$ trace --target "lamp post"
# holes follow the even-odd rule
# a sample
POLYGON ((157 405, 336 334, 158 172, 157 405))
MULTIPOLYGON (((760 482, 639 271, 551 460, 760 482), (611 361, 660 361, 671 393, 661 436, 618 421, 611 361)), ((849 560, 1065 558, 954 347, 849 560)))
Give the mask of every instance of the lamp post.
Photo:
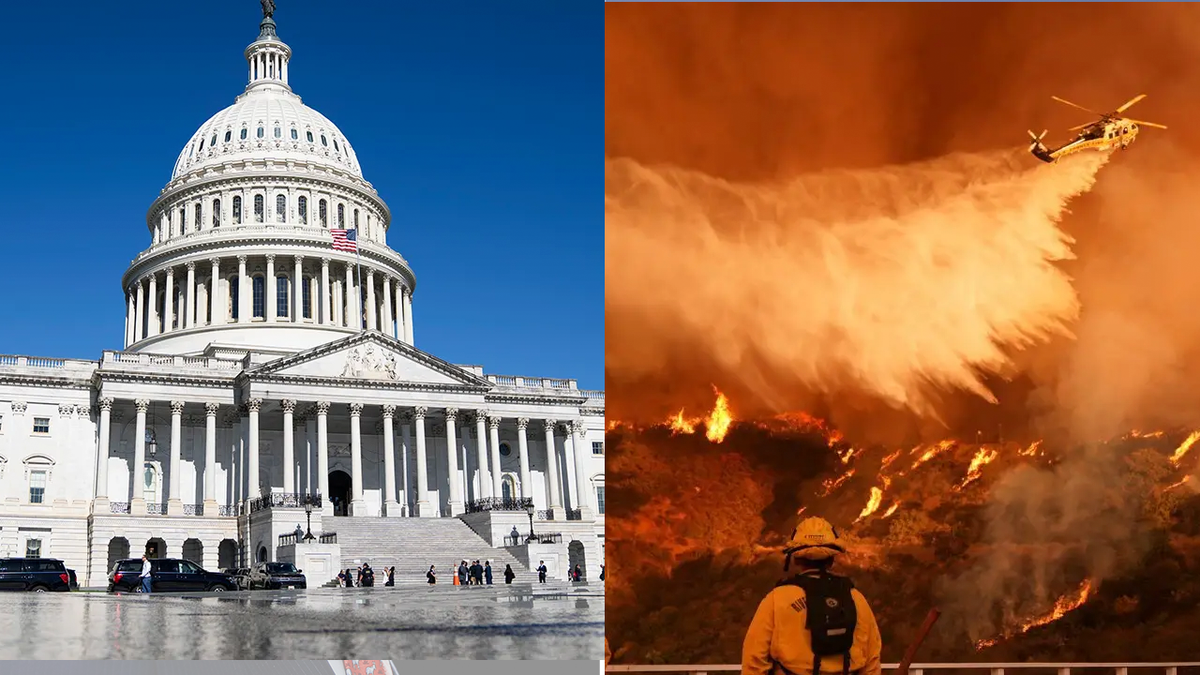
POLYGON ((534 538, 533 519, 535 511, 535 506, 531 503, 527 505, 526 510, 529 517, 530 527, 530 540, 532 541, 534 538))
POLYGON ((313 507, 312 499, 310 498, 305 500, 305 504, 304 507, 307 519, 307 526, 308 524, 307 532, 303 539, 305 541, 315 539, 311 531, 311 518, 313 507))

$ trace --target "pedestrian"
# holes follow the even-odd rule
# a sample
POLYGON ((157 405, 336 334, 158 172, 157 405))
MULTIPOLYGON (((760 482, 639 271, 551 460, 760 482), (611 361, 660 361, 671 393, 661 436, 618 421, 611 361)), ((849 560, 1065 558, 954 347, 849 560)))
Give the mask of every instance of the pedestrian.
POLYGON ((339 570, 339 574, 337 575, 338 583, 339 587, 344 587, 346 582, 346 574, 344 570, 339 570))
POLYGON ((351 588, 355 586, 355 582, 353 572, 354 571, 347 567, 346 571, 346 587, 351 588))
POLYGON ((511 584, 516 575, 515 574, 511 567, 511 564, 506 564, 506 568, 504 574, 506 584, 511 584))
POLYGON ((848 578, 832 574, 829 570, 836 556, 845 552, 841 539, 831 524, 822 518, 808 517, 797 526, 785 551, 785 573, 793 562, 799 567, 794 577, 778 582, 760 603, 744 638, 742 657, 742 673, 746 675, 762 675, 779 672, 838 671, 860 675, 881 675, 881 639, 879 629, 869 604, 848 578))
POLYGON ((600 567, 601 572, 600 570, 599 580, 604 581, 605 579, 605 566, 602 564, 600 567))
POLYGON ((140 576, 141 582, 141 588, 143 593, 152 593, 152 566, 149 560, 145 554, 142 555, 142 568, 140 576))
POLYGON ((484 574, 486 581, 486 585, 493 585, 493 576, 492 569, 490 565, 490 560, 485 561, 484 574))
POLYGON ((457 574, 458 584, 464 586, 468 584, 467 577, 468 570, 466 560, 462 560, 457 569, 457 574))
POLYGON ((546 584, 547 568, 545 565, 544 561, 539 561, 539 565, 536 569, 538 575, 539 583, 546 584))
POLYGON ((356 572, 356 586, 361 587, 363 586, 363 569, 362 565, 358 565, 356 572))
POLYGON ((428 584, 433 585, 436 583, 435 565, 431 565, 427 573, 427 580, 428 584))
POLYGON ((374 587, 374 572, 367 562, 363 564, 363 586, 368 587, 374 587))
POLYGON ((573 575, 573 579, 576 583, 582 581, 582 571, 581 566, 577 564, 574 569, 573 575))
POLYGON ((390 587, 394 587, 394 576, 395 568, 396 567, 392 566, 385 569, 387 579, 384 586, 390 587))
POLYGON ((470 565, 469 572, 472 585, 479 585, 481 581, 482 568, 479 564, 478 559, 470 565))

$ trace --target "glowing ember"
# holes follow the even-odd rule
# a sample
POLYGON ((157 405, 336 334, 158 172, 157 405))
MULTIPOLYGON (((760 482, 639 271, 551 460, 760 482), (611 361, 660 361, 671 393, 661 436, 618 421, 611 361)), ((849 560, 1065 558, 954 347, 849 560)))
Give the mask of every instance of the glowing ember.
POLYGON ((899 506, 899 502, 894 502, 884 514, 882 517, 886 519, 895 513, 899 506))
POLYGON ((706 435, 709 441, 716 443, 722 443, 734 419, 728 406, 727 397, 717 390, 717 398, 715 406, 706 422, 706 435))
POLYGON ((869 516, 879 509, 883 496, 883 491, 877 487, 872 487, 868 503, 855 521, 855 523, 869 516))
POLYGON ((700 418, 685 418, 684 413, 684 409, 681 409, 677 415, 667 420, 668 425, 674 435, 681 433, 688 434, 693 434, 695 431, 695 425, 699 423, 700 418))
POLYGON ((979 650, 995 644, 1001 640, 1009 638, 1017 634, 1024 633, 1034 628, 1048 624, 1061 618, 1068 613, 1083 605, 1094 591, 1093 581, 1089 579, 1084 581, 1075 593, 1071 595, 1065 595, 1056 600, 1052 609, 1044 615, 1038 616, 1022 622, 1020 626, 1015 629, 1009 630, 1000 636, 995 638, 980 640, 976 642, 976 649, 979 650))
POLYGON ((968 469, 967 475, 957 489, 961 489, 982 476, 982 467, 994 460, 998 455, 998 451, 985 448, 980 448, 974 456, 968 469))
POLYGON ((1183 479, 1164 488, 1164 491, 1173 489, 1177 487, 1181 486, 1187 483, 1191 480, 1191 476, 1185 476, 1183 479))
POLYGON ((861 449, 852 447, 842 451, 838 451, 838 455, 840 459, 843 464, 847 464, 853 456, 861 451, 861 449))
POLYGON ((881 470, 885 469, 901 455, 903 451, 901 450, 896 450, 896 451, 885 457, 882 462, 881 466, 881 470))
POLYGON ((1139 439, 1160 438, 1164 436, 1164 432, 1162 431, 1144 432, 1134 429, 1127 434, 1125 438, 1130 439, 1130 438, 1139 439))
POLYGON ((1019 452, 1019 455, 1024 456, 1038 456, 1042 454, 1042 441, 1040 440, 1034 442, 1029 446, 1019 452))
POLYGON ((826 496, 828 495, 839 487, 847 480, 854 475, 855 469, 851 468, 844 474, 836 479, 827 479, 823 481, 824 491, 818 494, 820 496, 826 496))
POLYGON ((801 411, 783 413, 776 415, 773 420, 784 423, 789 427, 798 431, 819 433, 825 437, 829 446, 832 447, 843 440, 844 436, 840 431, 833 429, 824 421, 801 411))
POLYGON ((1200 441, 1200 431, 1195 431, 1190 434, 1176 450, 1169 460, 1176 466, 1199 439, 1200 441))

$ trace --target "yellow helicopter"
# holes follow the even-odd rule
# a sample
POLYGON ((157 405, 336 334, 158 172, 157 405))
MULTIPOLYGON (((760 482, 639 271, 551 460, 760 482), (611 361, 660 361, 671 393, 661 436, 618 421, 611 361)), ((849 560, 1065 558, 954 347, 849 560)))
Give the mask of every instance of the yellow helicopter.
POLYGON ((1127 148, 1138 136, 1139 126, 1167 129, 1165 125, 1122 117, 1120 114, 1147 96, 1142 94, 1135 97, 1110 113, 1099 113, 1056 96, 1050 97, 1054 100, 1098 116, 1101 120, 1072 127, 1069 131, 1082 130, 1072 141, 1052 150, 1047 148, 1042 142, 1048 130, 1043 131, 1041 135, 1036 135, 1032 130, 1028 131, 1032 141, 1029 150, 1036 157, 1044 162, 1051 163, 1062 157, 1084 150, 1106 151, 1127 148))

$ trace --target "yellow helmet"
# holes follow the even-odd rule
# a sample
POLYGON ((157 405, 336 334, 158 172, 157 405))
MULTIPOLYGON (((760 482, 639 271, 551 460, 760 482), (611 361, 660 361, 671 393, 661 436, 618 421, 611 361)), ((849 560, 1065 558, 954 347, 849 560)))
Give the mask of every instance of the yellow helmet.
POLYGON ((793 531, 790 542, 784 552, 790 560, 792 554, 797 554, 801 557, 811 560, 824 560, 845 552, 837 531, 827 520, 819 517, 809 517, 800 522, 793 531))

